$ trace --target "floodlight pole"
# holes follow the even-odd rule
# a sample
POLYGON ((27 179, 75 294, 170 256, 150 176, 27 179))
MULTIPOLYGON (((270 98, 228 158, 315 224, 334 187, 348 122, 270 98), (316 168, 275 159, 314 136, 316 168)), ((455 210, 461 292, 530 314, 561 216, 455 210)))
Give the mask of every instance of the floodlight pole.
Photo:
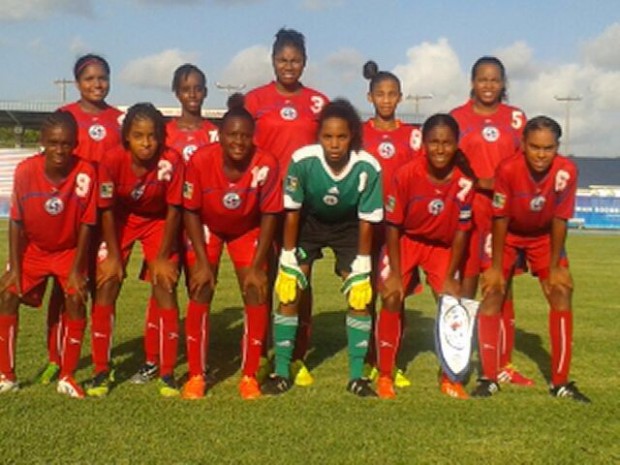
POLYGON ((561 96, 555 95, 554 99, 560 102, 565 102, 566 111, 565 112, 565 132, 566 136, 565 148, 565 152, 564 152, 567 156, 570 155, 570 107, 572 102, 582 101, 582 96, 573 96, 569 95, 565 96, 561 96))
POLYGON ((433 94, 428 93, 430 94, 408 94, 405 98, 405 100, 412 100, 414 101, 416 118, 419 118, 420 114, 419 110, 420 106, 420 101, 423 100, 429 100, 434 98, 433 94))
POLYGON ((245 83, 238 85, 227 84, 223 84, 219 82, 216 82, 216 87, 221 90, 226 92, 228 96, 237 91, 241 91, 242 90, 246 87, 245 83))
POLYGON ((69 79, 61 78, 63 79, 58 79, 53 81, 54 84, 60 87, 61 102, 64 103, 66 102, 66 89, 67 85, 72 84, 76 81, 74 81, 69 79))

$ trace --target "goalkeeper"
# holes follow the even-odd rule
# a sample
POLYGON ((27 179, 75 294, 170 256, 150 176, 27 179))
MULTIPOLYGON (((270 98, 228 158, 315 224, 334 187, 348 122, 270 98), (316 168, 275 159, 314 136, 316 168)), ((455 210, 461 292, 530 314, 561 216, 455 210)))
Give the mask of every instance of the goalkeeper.
POLYGON ((299 304, 306 289, 314 260, 322 258, 322 249, 329 246, 336 256, 335 271, 344 281, 342 289, 348 300, 346 322, 349 362, 349 376, 348 391, 361 397, 377 396, 368 379, 362 377, 364 361, 367 352, 371 327, 371 319, 367 307, 371 300, 372 292, 370 280, 372 231, 373 224, 383 220, 381 171, 379 164, 372 156, 362 150, 362 127, 360 118, 353 106, 346 100, 338 99, 325 106, 319 118, 318 144, 303 147, 294 153, 284 182, 284 203, 286 211, 284 227, 283 248, 275 287, 280 303, 274 319, 275 371, 262 386, 262 393, 275 395, 287 392, 293 385, 289 371, 298 323, 299 304))

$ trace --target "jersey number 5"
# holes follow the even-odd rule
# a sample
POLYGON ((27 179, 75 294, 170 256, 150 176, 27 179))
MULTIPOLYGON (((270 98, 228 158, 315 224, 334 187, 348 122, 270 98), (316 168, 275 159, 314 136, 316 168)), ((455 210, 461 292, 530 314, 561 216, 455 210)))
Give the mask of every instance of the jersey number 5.
POLYGON ((517 110, 516 110, 512 112, 512 117, 511 124, 514 129, 520 129, 523 125, 523 120, 524 116, 522 112, 517 110))

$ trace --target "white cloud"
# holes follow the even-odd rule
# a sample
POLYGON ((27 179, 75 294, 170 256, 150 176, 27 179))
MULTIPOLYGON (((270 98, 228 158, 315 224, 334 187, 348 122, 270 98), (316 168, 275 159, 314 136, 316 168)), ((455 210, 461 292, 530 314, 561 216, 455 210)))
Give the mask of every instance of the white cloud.
POLYGON ((157 54, 144 57, 135 60, 126 65, 119 75, 120 80, 135 87, 162 90, 169 90, 174 70, 180 65, 189 62, 195 62, 199 54, 192 52, 186 52, 176 49, 168 49, 157 54))
POLYGON ((313 11, 322 11, 335 8, 340 7, 344 5, 344 0, 303 0, 301 4, 302 9, 313 11))
POLYGON ((527 44, 525 41, 518 41, 507 47, 496 49, 494 53, 502 62, 507 70, 508 80, 528 78, 532 76, 532 74, 536 72, 533 60, 533 51, 527 44))
POLYGON ((71 41, 69 45, 69 49, 73 55, 77 57, 89 52, 89 47, 87 43, 79 36, 75 36, 71 41))
POLYGON ((326 66, 322 66, 323 70, 327 69, 332 73, 337 75, 341 83, 347 83, 356 80, 362 79, 362 67, 365 61, 362 53, 355 49, 348 48, 344 48, 334 52, 327 57, 326 62, 326 66))
POLYGON ((226 85, 245 85, 244 92, 255 87, 266 83, 273 79, 273 72, 271 62, 270 51, 267 47, 260 45, 256 45, 245 49, 236 54, 220 74, 218 81, 226 85))
POLYGON ((616 22, 610 26, 599 36, 585 43, 582 48, 582 54, 585 61, 601 68, 612 70, 620 70, 620 54, 618 48, 620 41, 620 23, 616 22))
POLYGON ((3 0, 0 3, 0 21, 23 21, 44 19, 57 13, 64 14, 70 14, 88 17, 93 16, 93 9, 91 0, 3 0))

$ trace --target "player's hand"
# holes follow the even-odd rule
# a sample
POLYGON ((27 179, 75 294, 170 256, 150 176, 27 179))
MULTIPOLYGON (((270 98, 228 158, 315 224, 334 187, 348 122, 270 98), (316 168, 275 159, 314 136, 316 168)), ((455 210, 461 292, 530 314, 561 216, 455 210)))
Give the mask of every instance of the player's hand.
POLYGON ((542 285, 544 289, 545 294, 549 295, 553 289, 560 289, 562 288, 572 290, 573 288, 573 283, 572 278, 568 269, 564 267, 551 267, 549 271, 549 276, 547 280, 543 281, 542 285))
POLYGON ((450 276, 445 278, 444 282, 442 287, 441 294, 449 295, 455 297, 460 297, 461 287, 459 281, 452 276, 450 276))
POLYGON ((150 265, 153 285, 161 287, 171 294, 174 290, 179 276, 178 264, 169 259, 157 258, 150 265))
POLYGON ((493 267, 491 267, 485 271, 482 275, 481 280, 481 289, 483 298, 491 294, 504 294, 506 290, 506 282, 503 275, 502 271, 493 267))
POLYGON ((262 304, 266 302, 268 283, 267 273, 263 270, 255 267, 250 267, 242 285, 242 289, 243 295, 245 295, 254 289, 258 299, 258 303, 262 304))
POLYGON ((122 282, 124 278, 124 269, 121 259, 109 256, 97 264, 96 279, 97 288, 99 288, 108 281, 113 281, 122 282))
POLYGON ((12 269, 6 271, 0 278, 0 293, 7 291, 9 287, 15 287, 17 294, 20 298, 22 297, 21 282, 21 271, 17 269, 12 269))
POLYGON ((189 291, 190 296, 196 296, 200 294, 205 287, 206 287, 212 290, 215 286, 215 279, 211 267, 206 263, 197 262, 190 268, 189 291))
POLYGON ((370 256, 364 255, 357 255, 351 266, 351 273, 346 277, 340 292, 348 295, 348 304, 355 310, 364 310, 370 302, 372 298, 372 287, 370 282, 371 260, 370 256))
POLYGON ((86 274, 78 271, 72 270, 68 276, 67 287, 65 294, 78 294, 82 302, 88 302, 88 278, 86 274))
POLYGON ((279 269, 275 284, 275 290, 281 303, 286 304, 294 301, 297 296, 297 287, 303 290, 307 287, 308 283, 305 275, 299 266, 295 254, 295 249, 291 250, 282 250, 279 261, 279 269))
POLYGON ((387 277, 383 282, 383 298, 387 298, 395 294, 401 303, 404 299, 404 294, 405 294, 400 273, 395 273, 391 269, 387 277))

